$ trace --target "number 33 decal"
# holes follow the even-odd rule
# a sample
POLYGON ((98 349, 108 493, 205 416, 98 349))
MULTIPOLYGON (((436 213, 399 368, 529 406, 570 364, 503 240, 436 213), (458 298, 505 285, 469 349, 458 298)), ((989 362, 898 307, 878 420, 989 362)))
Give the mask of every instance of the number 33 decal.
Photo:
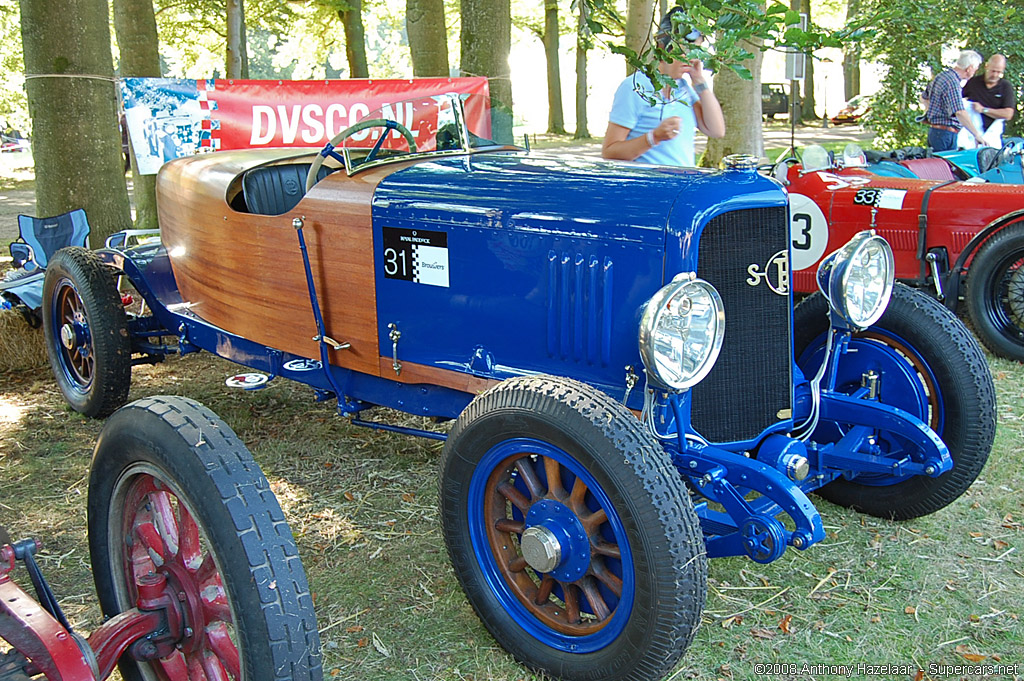
POLYGON ((826 219, 821 210, 813 200, 805 195, 790 193, 791 234, 792 242, 792 270, 797 271, 809 268, 816 264, 824 254, 827 246, 829 233, 826 219))

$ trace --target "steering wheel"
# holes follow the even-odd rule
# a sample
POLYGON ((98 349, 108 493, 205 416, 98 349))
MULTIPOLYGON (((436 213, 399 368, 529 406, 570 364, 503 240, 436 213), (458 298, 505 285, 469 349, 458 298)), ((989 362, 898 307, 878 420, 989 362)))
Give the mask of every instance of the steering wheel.
POLYGON ((1021 155, 1024 150, 1024 139, 1016 137, 1006 139, 992 162, 991 169, 1000 168, 1007 160, 1009 156, 1014 154, 1021 155))
POLYGON ((361 121, 336 134, 315 157, 307 174, 305 190, 308 192, 316 183, 318 173, 328 155, 344 165, 344 158, 334 150, 340 143, 352 135, 368 128, 379 127, 385 128, 386 132, 380 136, 364 160, 364 162, 373 160, 382 146, 390 130, 396 130, 403 136, 409 145, 410 153, 416 153, 417 149, 413 136, 410 130, 402 124, 392 120, 378 118, 361 121))

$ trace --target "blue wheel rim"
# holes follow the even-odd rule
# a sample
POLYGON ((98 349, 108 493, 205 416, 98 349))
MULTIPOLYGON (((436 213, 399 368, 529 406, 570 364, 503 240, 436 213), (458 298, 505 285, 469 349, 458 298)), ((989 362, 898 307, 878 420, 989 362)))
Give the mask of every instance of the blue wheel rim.
MULTIPOLYGON (((928 364, 910 342, 891 332, 872 328, 853 337, 850 341, 850 349, 857 351, 846 354, 839 364, 839 375, 836 382, 836 391, 848 393, 860 387, 860 376, 871 368, 883 376, 882 392, 883 402, 898 407, 923 421, 941 436, 944 428, 944 400, 940 385, 928 364)), ((799 367, 808 377, 817 372, 823 358, 825 338, 824 334, 808 345, 797 361, 799 367)), ((913 475, 861 474, 855 478, 857 483, 873 486, 889 486, 909 479, 913 475)), ((823 424, 815 431, 814 440, 826 442, 837 441, 842 433, 836 424, 823 424)), ((880 445, 894 456, 901 451, 903 445, 883 432, 880 438, 880 445)))
POLYGON ((470 482, 467 509, 472 546, 490 592, 519 627, 541 643, 562 651, 582 654, 600 650, 614 641, 624 630, 633 607, 635 584, 632 555, 624 526, 605 491, 583 465, 560 448, 533 438, 517 438, 501 441, 486 452, 475 469, 470 482), (545 574, 528 566, 519 549, 519 539, 527 528, 542 524, 563 539, 566 554, 559 567, 545 574), (582 526, 587 536, 583 542, 578 540, 578 529, 582 526), (574 581, 561 581, 552 575, 568 580, 583 574, 574 581))
POLYGON ((81 394, 86 394, 93 383, 95 372, 95 362, 88 320, 83 302, 76 287, 69 279, 62 279, 55 285, 51 313, 52 338, 48 341, 53 345, 66 381, 72 389, 81 394), (69 328, 73 339, 69 348, 65 343, 63 336, 65 326, 69 328))

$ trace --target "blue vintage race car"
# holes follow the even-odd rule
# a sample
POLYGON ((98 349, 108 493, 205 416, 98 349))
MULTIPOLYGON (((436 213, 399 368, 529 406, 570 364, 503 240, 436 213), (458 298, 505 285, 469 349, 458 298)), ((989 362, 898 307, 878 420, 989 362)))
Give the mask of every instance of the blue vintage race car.
POLYGON ((699 627, 709 557, 741 555, 766 564, 791 547, 804 551, 826 536, 809 492, 877 516, 905 519, 936 512, 959 497, 983 469, 995 431, 994 388, 984 357, 970 333, 946 308, 925 295, 893 283, 893 255, 885 240, 863 231, 824 261, 817 276, 822 290, 794 307, 789 276, 791 237, 786 193, 776 181, 757 174, 755 158, 732 157, 721 171, 643 166, 534 153, 495 141, 485 101, 452 95, 395 104, 338 134, 317 154, 283 150, 222 152, 169 162, 157 180, 162 243, 124 247, 120 236, 99 252, 68 248, 52 258, 45 280, 44 325, 53 371, 68 402, 81 413, 102 417, 126 399, 133 364, 204 349, 264 373, 237 377, 250 388, 278 376, 305 383, 356 423, 445 441, 439 491, 444 539, 465 595, 496 639, 525 665, 565 679, 658 679, 674 667, 699 627), (454 422, 446 433, 364 421, 363 412, 375 404, 454 422), (119 276, 136 289, 145 306, 126 315, 115 284, 119 276))

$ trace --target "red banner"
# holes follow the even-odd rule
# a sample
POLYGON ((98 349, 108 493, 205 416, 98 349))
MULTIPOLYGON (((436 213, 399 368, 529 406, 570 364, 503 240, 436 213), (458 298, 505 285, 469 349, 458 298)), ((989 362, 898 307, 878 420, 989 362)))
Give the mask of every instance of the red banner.
MULTIPOLYGON (((429 100, 443 94, 482 95, 470 98, 475 104, 467 107, 467 118, 476 134, 487 136, 491 127, 487 111, 488 87, 487 78, 428 78, 405 80, 379 80, 367 79, 304 81, 126 78, 120 80, 126 125, 131 136, 132 146, 141 174, 154 174, 165 161, 199 152, 259 147, 321 147, 341 131, 375 111, 428 138, 432 133, 421 129, 425 119, 437 119, 437 107, 405 104, 406 100, 429 100)), ((357 145, 366 137, 366 133, 356 133, 348 144, 357 145)), ((370 144, 380 131, 372 132, 370 144)))
MULTIPOLYGON (((385 107, 385 114, 394 114, 401 123, 403 114, 399 106, 392 112, 386 109, 400 101, 426 96, 449 93, 472 94, 489 94, 486 78, 445 78, 439 79, 386 80, 270 81, 241 80, 227 81, 205 81, 214 85, 204 93, 210 102, 210 119, 211 133, 211 147, 222 149, 260 147, 321 146, 337 134, 375 110, 385 107)), ((198 81, 201 92, 204 81, 198 81)))

